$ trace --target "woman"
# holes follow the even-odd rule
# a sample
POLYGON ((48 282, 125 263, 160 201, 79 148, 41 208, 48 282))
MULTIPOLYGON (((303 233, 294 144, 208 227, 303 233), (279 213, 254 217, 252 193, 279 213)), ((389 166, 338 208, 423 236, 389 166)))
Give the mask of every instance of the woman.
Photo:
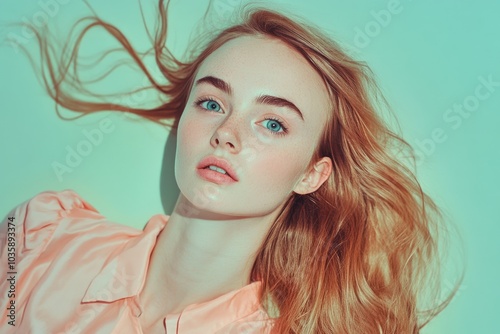
MULTIPOLYGON (((79 100, 63 89, 62 83, 73 80, 67 72, 74 61, 74 57, 54 65, 44 36, 36 31, 48 73, 45 83, 51 96, 63 107, 84 113, 108 110, 132 113, 171 127, 177 137, 174 175, 181 192, 171 215, 154 215, 142 231, 109 222, 73 190, 42 192, 7 215, 16 219, 16 331, 34 333, 396 333, 416 333, 451 300, 435 301, 434 307, 423 312, 422 288, 428 289, 438 245, 435 233, 440 223, 440 213, 434 202, 424 193, 410 169, 399 161, 394 149, 412 149, 383 123, 376 112, 375 98, 383 99, 366 65, 349 57, 336 43, 310 25, 266 9, 248 8, 241 23, 221 31, 186 62, 179 61, 165 49, 168 5, 158 1, 161 23, 153 41, 157 64, 169 84, 162 85, 154 80, 139 56, 119 30, 95 17, 88 27, 100 25, 121 42, 166 102, 153 109, 140 109, 112 103, 98 103, 79 100)), ((2 260, 7 257, 8 238, 1 241, 2 260)), ((2 322, 2 331, 12 329, 12 325, 2 322)), ((8 282, 2 280, 2 290, 8 289, 8 282)), ((8 310, 9 300, 1 306, 8 310)))

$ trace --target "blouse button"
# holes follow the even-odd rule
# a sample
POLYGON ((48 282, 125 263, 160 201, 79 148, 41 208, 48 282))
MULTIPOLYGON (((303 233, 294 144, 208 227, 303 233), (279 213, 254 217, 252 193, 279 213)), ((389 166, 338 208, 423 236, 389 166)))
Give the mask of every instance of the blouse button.
POLYGON ((68 214, 67 211, 63 210, 60 210, 59 213, 60 216, 63 217, 67 217, 68 214))

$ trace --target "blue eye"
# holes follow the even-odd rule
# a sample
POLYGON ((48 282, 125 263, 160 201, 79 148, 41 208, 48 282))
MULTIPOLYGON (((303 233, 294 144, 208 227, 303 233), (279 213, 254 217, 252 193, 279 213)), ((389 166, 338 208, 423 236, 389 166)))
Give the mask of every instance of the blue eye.
POLYGON ((268 124, 277 125, 272 128, 275 129, 280 126, 283 130, 283 132, 279 132, 271 130, 267 125, 266 128, 270 129, 273 134, 280 135, 284 135, 289 132, 288 131, 288 130, 279 119, 273 118, 268 118, 264 119, 267 120, 271 121, 266 124, 270 125, 268 124))
MULTIPOLYGON (((276 118, 265 118, 266 121, 271 121, 266 124, 272 124, 271 127, 267 126, 266 127, 272 133, 275 135, 282 136, 288 134, 288 128, 284 126, 283 122, 276 118), (278 132, 280 127, 284 131, 278 132), (274 129, 278 129, 278 131, 274 131, 274 129)), ((217 112, 221 109, 219 103, 214 100, 210 98, 200 98, 194 102, 194 105, 200 107, 205 110, 213 111, 217 112), (203 104, 206 102, 206 108, 203 104)))
POLYGON ((207 105, 207 107, 203 107, 203 108, 208 110, 213 111, 218 107, 220 110, 220 105, 215 101, 211 99, 202 99, 202 100, 195 101, 196 105, 201 106, 203 103, 208 102, 207 105))

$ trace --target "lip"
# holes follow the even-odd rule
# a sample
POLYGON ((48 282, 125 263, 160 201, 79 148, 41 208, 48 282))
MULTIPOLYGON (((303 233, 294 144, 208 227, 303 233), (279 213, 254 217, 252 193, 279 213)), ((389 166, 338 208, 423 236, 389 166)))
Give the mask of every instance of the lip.
MULTIPOLYGON (((211 155, 201 160, 197 167, 198 170, 202 170, 206 167, 210 165, 213 165, 217 167, 221 168, 225 170, 227 174, 232 180, 237 181, 239 180, 237 176, 230 163, 227 161, 221 158, 211 155)), ((224 176, 223 174, 213 171, 213 172, 217 173, 222 176, 224 176)))

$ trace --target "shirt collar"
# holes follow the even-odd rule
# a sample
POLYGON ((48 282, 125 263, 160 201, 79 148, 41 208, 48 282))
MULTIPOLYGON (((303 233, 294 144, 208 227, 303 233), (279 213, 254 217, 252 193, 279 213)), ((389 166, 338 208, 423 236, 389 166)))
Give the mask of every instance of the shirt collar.
MULTIPOLYGON (((168 329, 176 328, 176 332, 189 334, 202 333, 215 333, 222 328, 227 325, 252 314, 261 308, 258 296, 261 288, 261 281, 255 281, 241 288, 229 292, 207 302, 191 304, 179 313, 173 314, 168 314, 164 319, 164 324, 169 334, 168 329)), ((251 320, 269 320, 266 316, 265 311, 263 311, 251 320)), ((242 333, 239 329, 237 332, 242 333)), ((260 326, 258 324, 253 326, 260 326)))
POLYGON ((169 216, 158 214, 150 219, 139 235, 134 236, 112 255, 108 259, 103 267, 91 282, 81 302, 91 302, 100 301, 111 302, 123 298, 134 296, 138 294, 145 280, 145 276, 149 265, 149 258, 156 243, 156 239, 158 235, 167 223, 169 216))
MULTIPOLYGON (((91 282, 81 302, 110 302, 129 297, 137 297, 145 281, 147 270, 149 265, 150 257, 156 243, 156 238, 163 229, 168 221, 169 216, 158 214, 150 219, 139 235, 134 236, 112 255, 108 259, 103 267, 91 282)), ((225 325, 253 313, 260 308, 259 296, 261 287, 261 281, 255 281, 239 289, 233 290, 210 301, 188 305, 182 312, 174 314, 167 314, 164 320, 166 325, 178 322, 177 327, 187 333, 196 333, 203 332, 210 328, 214 330, 221 328, 225 325)))

